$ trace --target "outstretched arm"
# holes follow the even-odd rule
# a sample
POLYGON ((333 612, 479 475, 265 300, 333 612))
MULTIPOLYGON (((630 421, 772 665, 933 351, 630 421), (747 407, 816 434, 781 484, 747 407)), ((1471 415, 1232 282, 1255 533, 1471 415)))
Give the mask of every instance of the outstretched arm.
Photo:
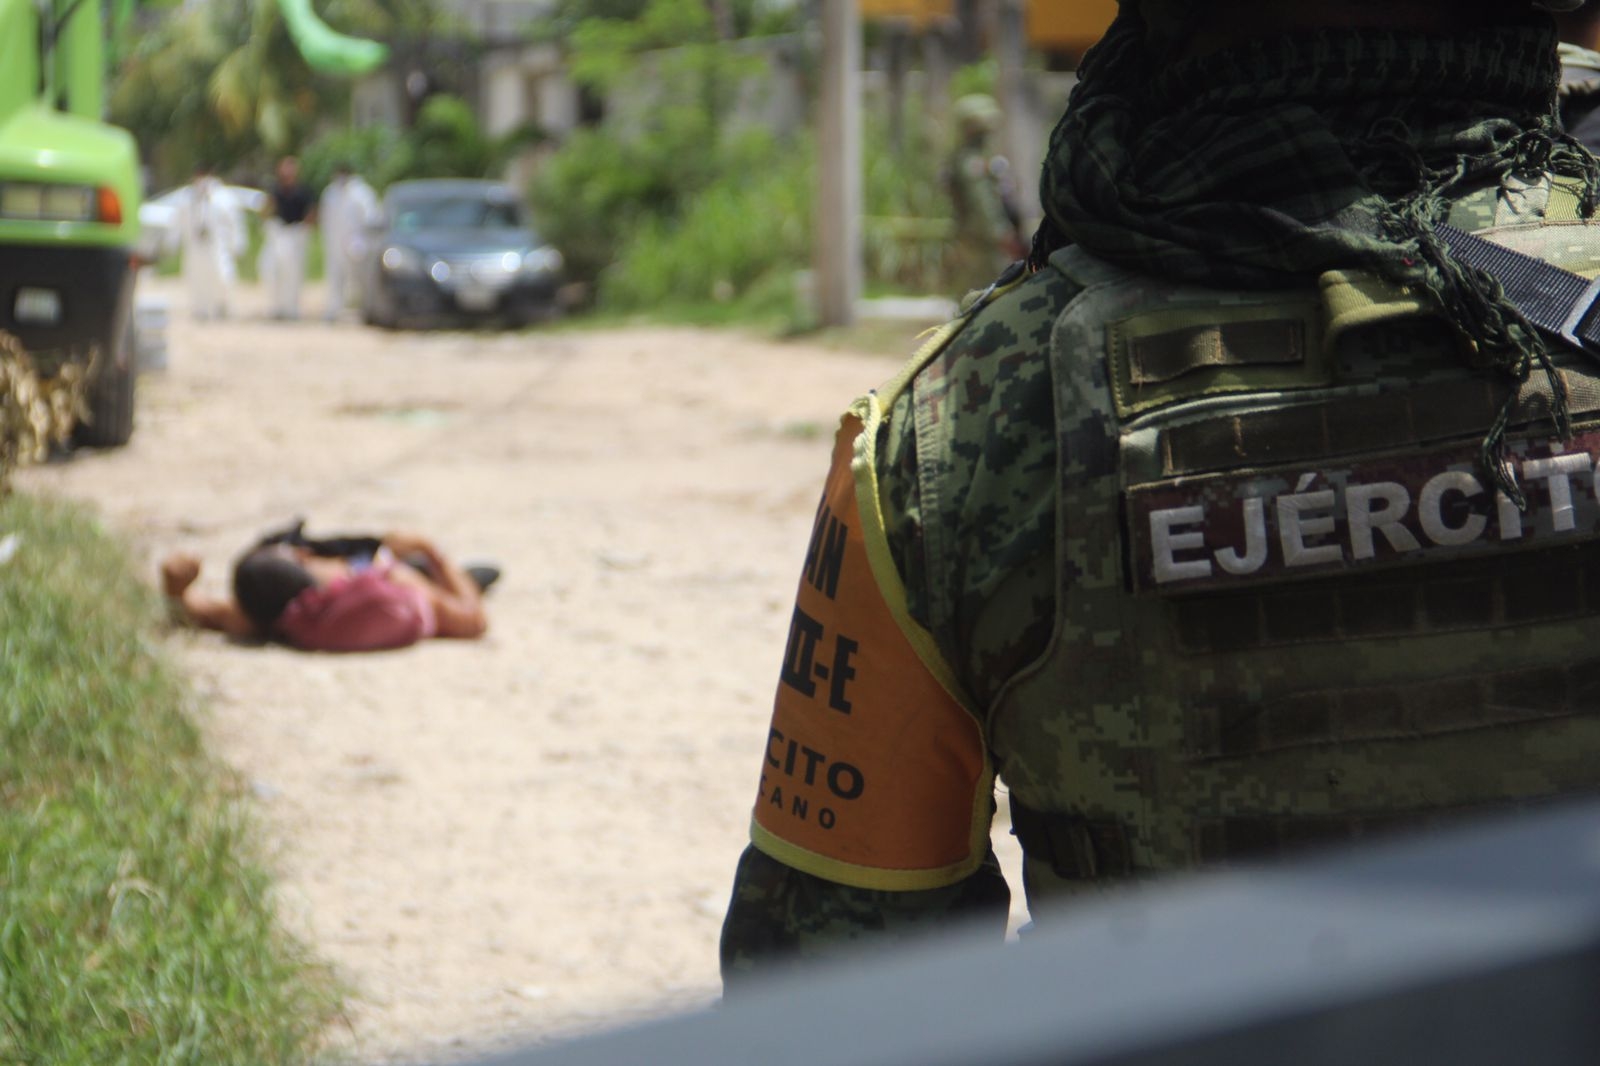
POLYGON ((163 560, 160 567, 164 594, 186 620, 201 627, 222 632, 234 637, 257 638, 261 635, 254 624, 234 601, 206 595, 194 587, 202 566, 197 557, 184 553, 174 553, 163 560))

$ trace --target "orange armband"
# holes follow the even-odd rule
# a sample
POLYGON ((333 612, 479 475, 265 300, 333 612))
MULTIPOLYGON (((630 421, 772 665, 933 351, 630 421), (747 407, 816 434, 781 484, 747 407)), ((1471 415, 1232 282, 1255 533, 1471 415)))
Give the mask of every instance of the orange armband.
POLYGON ((801 575, 767 742, 752 827, 754 846, 792 867, 832 881, 863 888, 909 890, 946 886, 974 872, 986 852, 993 781, 980 724, 959 698, 952 674, 927 632, 907 616, 902 584, 889 553, 879 506, 873 455, 879 409, 877 397, 867 397, 843 418, 801 575))

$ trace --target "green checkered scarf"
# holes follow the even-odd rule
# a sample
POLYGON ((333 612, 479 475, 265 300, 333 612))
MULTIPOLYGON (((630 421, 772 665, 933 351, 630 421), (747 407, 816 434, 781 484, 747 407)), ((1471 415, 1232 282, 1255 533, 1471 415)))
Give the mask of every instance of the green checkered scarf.
MULTIPOLYGON (((1505 25, 1438 35, 1366 30, 1322 30, 1255 40, 1228 50, 1172 64, 1148 46, 1137 3, 1125 2, 1105 39, 1085 59, 1067 111, 1053 133, 1040 184, 1045 216, 1029 260, 1036 269, 1054 249, 1072 243, 1130 269, 1200 284, 1272 288, 1307 284, 1329 269, 1362 269, 1433 292, 1446 312, 1476 343, 1476 364, 1520 385, 1537 365, 1551 377, 1559 433, 1568 434, 1564 389, 1542 340, 1488 275, 1453 258, 1434 231, 1455 198, 1515 175, 1561 174, 1583 179, 1585 215, 1600 201, 1600 174, 1595 159, 1553 125, 1558 72, 1555 33, 1548 16, 1511 16, 1505 25)), ((1516 390, 1484 440, 1483 463, 1497 485, 1524 505, 1502 445, 1516 390)))

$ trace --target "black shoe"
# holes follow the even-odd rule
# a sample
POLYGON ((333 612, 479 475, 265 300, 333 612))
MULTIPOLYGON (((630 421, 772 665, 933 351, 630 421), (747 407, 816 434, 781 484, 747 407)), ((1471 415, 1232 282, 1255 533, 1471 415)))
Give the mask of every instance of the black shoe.
POLYGON ((495 584, 501 576, 501 572, 498 567, 487 564, 464 566, 465 573, 478 585, 480 592, 487 592, 491 586, 495 584))

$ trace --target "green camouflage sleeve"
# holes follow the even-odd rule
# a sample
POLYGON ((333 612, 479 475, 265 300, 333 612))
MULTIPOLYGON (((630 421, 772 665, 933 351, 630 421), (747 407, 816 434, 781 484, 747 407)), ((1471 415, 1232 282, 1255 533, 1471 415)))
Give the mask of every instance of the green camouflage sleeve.
MULTIPOLYGON (((931 631, 980 712, 985 712, 1007 679, 1043 652, 1053 624, 1055 453, 1052 391, 1046 356, 1053 320, 1073 293, 1059 275, 1046 271, 1012 290, 984 309, 922 372, 891 409, 879 440, 879 475, 890 547, 905 584, 912 616, 931 631)), ((891 893, 839 885, 791 868, 750 847, 741 858, 720 942, 724 986, 733 992, 747 981, 803 962, 838 955, 864 940, 891 942, 962 919, 985 921, 1002 937, 1009 910, 1009 891, 992 850, 976 873, 946 888, 891 893)))
POLYGON ((1007 680, 1043 652, 1053 626, 1056 462, 1053 391, 1047 356, 1054 321, 1076 291, 1058 272, 1046 269, 980 310, 970 325, 916 376, 912 389, 898 399, 879 445, 880 477, 889 542, 906 584, 910 614, 931 632, 974 703, 985 714, 1007 680))
POLYGON ((989 925, 997 940, 1004 936, 1009 910, 1009 892, 992 851, 976 873, 951 887, 907 892, 892 892, 843 886, 793 869, 749 846, 741 857, 721 937, 721 969, 725 992, 732 995, 751 984, 751 978, 767 978, 801 965, 846 955, 863 942, 888 946, 962 920, 989 925))

